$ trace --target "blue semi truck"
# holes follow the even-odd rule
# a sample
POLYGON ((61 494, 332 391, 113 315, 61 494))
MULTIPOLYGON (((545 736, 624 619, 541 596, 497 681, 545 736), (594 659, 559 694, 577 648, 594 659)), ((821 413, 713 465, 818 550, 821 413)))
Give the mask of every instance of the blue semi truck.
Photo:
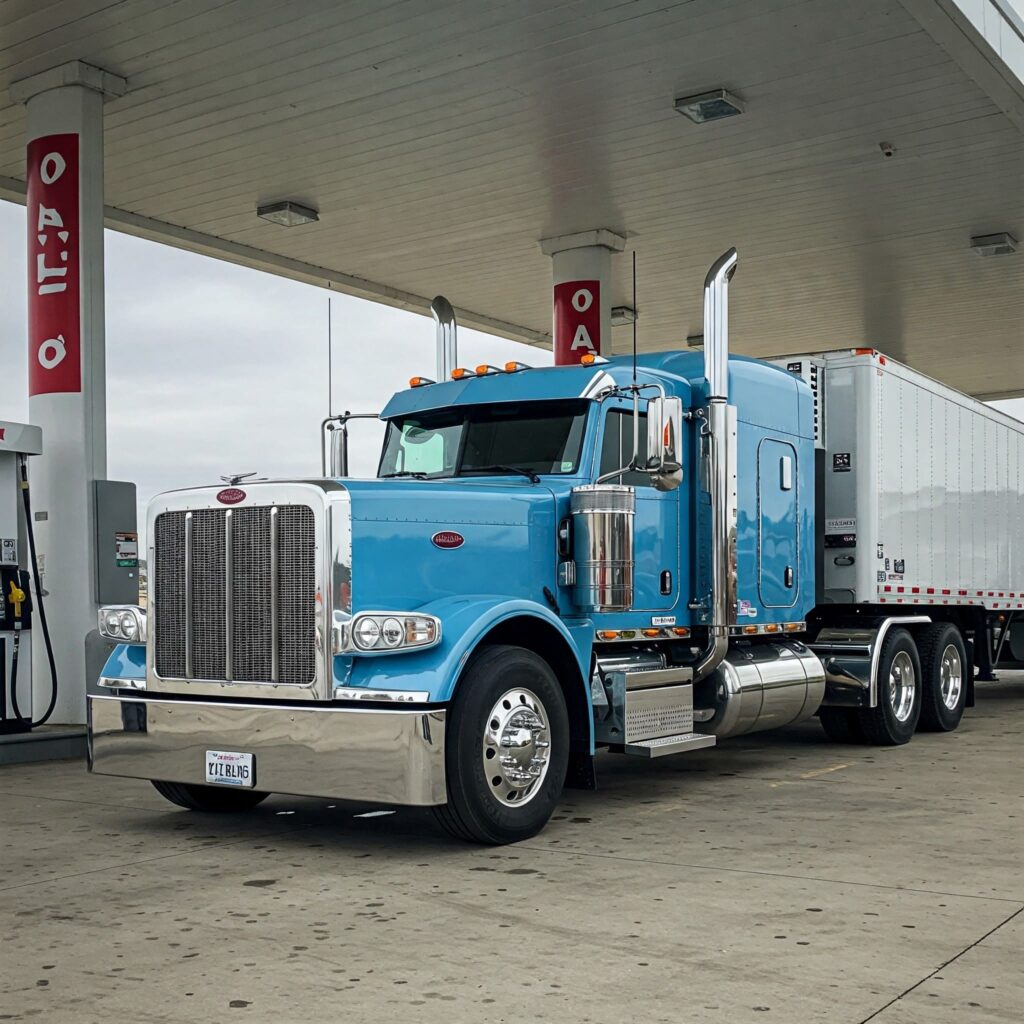
MULTIPOLYGON (((90 767, 96 773, 149 779, 169 801, 198 811, 242 810, 275 792, 432 807, 445 829, 472 842, 505 843, 525 839, 544 827, 566 786, 594 788, 597 750, 638 757, 681 756, 739 735, 818 717, 834 740, 878 744, 903 744, 919 729, 954 729, 972 698, 975 666, 990 670, 994 612, 980 603, 896 600, 903 587, 882 542, 859 543, 869 512, 843 517, 825 504, 830 490, 867 477, 864 452, 829 450, 822 439, 819 359, 773 365, 728 354, 727 295, 738 257, 732 249, 711 267, 705 285, 705 349, 608 359, 588 355, 576 366, 456 368, 454 315, 445 300, 436 300, 438 379, 415 378, 380 414, 387 427, 376 480, 346 476, 347 417, 327 423, 331 466, 321 479, 248 482, 170 492, 154 499, 148 517, 149 604, 102 608, 99 630, 114 646, 89 702, 90 767), (842 581, 860 557, 877 589, 865 597, 842 581)), ((882 373, 876 352, 853 362, 882 373)))

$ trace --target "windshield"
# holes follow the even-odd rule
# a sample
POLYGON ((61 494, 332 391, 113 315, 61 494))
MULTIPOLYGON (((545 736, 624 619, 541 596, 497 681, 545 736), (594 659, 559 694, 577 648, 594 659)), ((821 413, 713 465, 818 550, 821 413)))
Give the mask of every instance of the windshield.
POLYGON ((589 402, 574 400, 501 404, 450 408, 395 418, 388 422, 378 477, 410 476, 428 478, 499 474, 571 474, 577 471, 589 402))

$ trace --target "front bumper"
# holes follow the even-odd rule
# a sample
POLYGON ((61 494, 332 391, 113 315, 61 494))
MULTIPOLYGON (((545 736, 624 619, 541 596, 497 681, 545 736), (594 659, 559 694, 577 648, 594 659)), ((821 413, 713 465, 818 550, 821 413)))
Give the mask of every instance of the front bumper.
POLYGON ((234 704, 97 695, 89 696, 89 767, 93 773, 204 785, 207 750, 241 751, 254 754, 257 791, 422 806, 446 803, 444 748, 446 710, 339 708, 234 704))

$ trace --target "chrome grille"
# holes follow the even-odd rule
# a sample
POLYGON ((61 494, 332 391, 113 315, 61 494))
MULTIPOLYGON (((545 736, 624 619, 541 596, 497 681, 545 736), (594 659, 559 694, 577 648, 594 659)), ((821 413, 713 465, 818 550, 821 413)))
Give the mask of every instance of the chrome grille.
POLYGON ((155 670, 161 678, 309 684, 315 677, 315 544, 313 511, 305 506, 255 507, 164 512, 156 518, 154 530, 155 559, 154 606, 155 670))

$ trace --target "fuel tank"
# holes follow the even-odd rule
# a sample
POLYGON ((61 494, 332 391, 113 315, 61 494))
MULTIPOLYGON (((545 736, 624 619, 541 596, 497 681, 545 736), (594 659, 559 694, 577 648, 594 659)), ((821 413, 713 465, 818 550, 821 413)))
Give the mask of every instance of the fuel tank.
POLYGON ((822 663, 808 647, 798 641, 781 639, 768 641, 733 641, 726 658, 712 674, 694 686, 695 730, 722 738, 782 727, 805 720, 816 712, 824 697, 825 675, 822 663))

